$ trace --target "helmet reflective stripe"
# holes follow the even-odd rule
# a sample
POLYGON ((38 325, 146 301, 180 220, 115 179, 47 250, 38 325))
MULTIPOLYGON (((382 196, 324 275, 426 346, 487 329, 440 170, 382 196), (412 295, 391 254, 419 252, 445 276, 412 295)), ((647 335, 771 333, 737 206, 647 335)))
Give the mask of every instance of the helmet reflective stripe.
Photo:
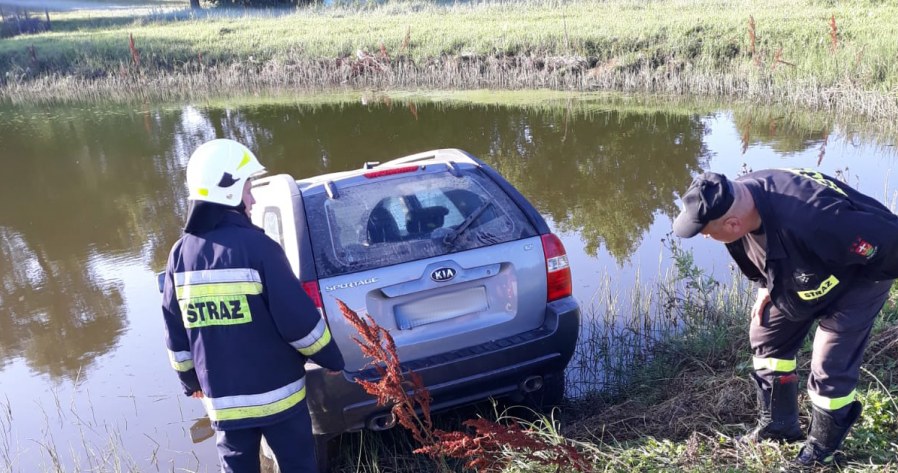
POLYGON ((189 371, 189 370, 194 368, 194 365, 191 352, 189 351, 183 351, 175 352, 169 350, 168 353, 171 365, 176 371, 183 372, 189 371))
POLYGON ((296 341, 289 343, 301 353, 306 356, 313 355, 322 349, 331 339, 331 335, 324 319, 320 318, 318 323, 310 333, 304 337, 296 341))
POLYGON ((855 399, 856 395, 856 390, 852 390, 848 395, 835 398, 826 397, 809 390, 808 393, 811 400, 814 405, 820 408, 828 410, 837 410, 852 403, 855 399))
POLYGON ((797 367, 796 359, 781 359, 771 358, 753 357, 753 366, 755 370, 760 370, 764 369, 771 370, 775 372, 788 372, 795 371, 797 367))
POLYGON ((246 165, 250 163, 253 158, 251 158, 251 154, 249 152, 245 152, 241 161, 237 166, 237 170, 239 170, 245 166, 246 165))
POLYGON ((216 139, 203 144, 194 151, 189 160, 187 167, 187 182, 190 199, 211 202, 229 206, 237 206, 242 202, 243 188, 247 179, 265 171, 253 153, 245 146, 235 141, 227 139, 216 139))
POLYGON ((306 394, 305 382, 304 377, 283 387, 265 393, 250 395, 241 395, 212 398, 208 396, 202 399, 207 412, 212 421, 221 421, 263 417, 280 413, 294 406, 303 400, 306 394))

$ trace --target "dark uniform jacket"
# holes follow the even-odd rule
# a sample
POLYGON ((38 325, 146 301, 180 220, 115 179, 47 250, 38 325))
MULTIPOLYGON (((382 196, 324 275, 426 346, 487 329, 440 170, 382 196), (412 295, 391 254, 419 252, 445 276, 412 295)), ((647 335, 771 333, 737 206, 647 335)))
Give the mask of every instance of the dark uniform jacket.
POLYGON ((328 369, 339 370, 344 367, 343 359, 324 320, 297 280, 281 247, 251 223, 244 213, 228 210, 214 229, 197 234, 186 233, 174 246, 168 260, 163 289, 163 311, 169 357, 182 382, 186 395, 202 389, 205 396, 203 402, 214 427, 221 430, 269 425, 280 421, 308 407, 303 402, 306 393, 304 364, 308 358, 328 369))
POLYGON ((772 302, 792 320, 806 320, 813 317, 859 280, 880 281, 898 277, 898 218, 879 202, 830 177, 811 170, 797 169, 762 170, 747 174, 736 180, 748 186, 760 216, 767 243, 766 269, 760 270, 748 259, 742 239, 725 245, 743 273, 752 280, 769 290, 772 302))

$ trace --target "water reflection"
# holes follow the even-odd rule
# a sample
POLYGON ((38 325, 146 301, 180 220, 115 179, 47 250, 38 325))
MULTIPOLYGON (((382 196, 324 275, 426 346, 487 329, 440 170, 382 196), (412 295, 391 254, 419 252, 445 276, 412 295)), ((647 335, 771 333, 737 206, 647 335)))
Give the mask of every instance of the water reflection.
POLYGON ((825 156, 827 143, 834 132, 834 126, 826 116, 820 115, 788 115, 762 108, 745 110, 734 114, 734 123, 740 134, 743 155, 752 146, 762 145, 767 146, 784 156, 800 153, 812 148, 818 149, 817 166, 821 164, 825 156))
MULTIPOLYGON (((283 104, 234 108, 185 106, 171 109, 108 110, 98 109, 19 109, 0 111, 4 166, 11 179, 0 190, 0 198, 10 204, 0 217, 0 266, 3 288, 0 309, 5 315, 0 333, 0 362, 15 357, 25 357, 36 371, 72 377, 96 356, 110 351, 129 322, 122 308, 122 292, 115 282, 100 280, 90 266, 91 258, 122 254, 140 261, 149 269, 161 269, 173 240, 177 238, 186 208, 182 171, 191 150, 213 137, 230 137, 249 144, 271 170, 303 176, 356 168, 366 161, 381 161, 431 148, 462 147, 492 164, 563 231, 578 233, 589 256, 605 250, 621 265, 631 256, 658 215, 673 215, 677 209, 676 195, 709 160, 705 122, 698 114, 608 110, 579 106, 536 110, 493 106, 454 107, 430 103, 403 103, 386 100, 375 103, 310 106, 283 104)), ((746 147, 761 140, 784 152, 819 147, 831 128, 825 123, 802 127, 782 117, 747 113, 734 118, 746 147)))
MULTIPOLYGON (((833 173, 851 163, 853 172, 866 163, 865 191, 879 197, 883 153, 858 147, 864 161, 840 151, 855 145, 825 117, 796 117, 758 109, 703 115, 686 110, 608 109, 599 104, 581 103, 534 109, 497 106, 457 106, 384 100, 374 102, 308 106, 286 103, 242 107, 190 106, 126 109, 24 108, 0 109, 0 156, 6 179, 0 193, 5 208, 0 214, 0 384, 6 388, 0 406, 15 410, 19 438, 39 439, 46 434, 78 444, 81 433, 62 418, 50 428, 39 406, 59 405, 54 386, 62 385, 80 409, 93 412, 92 390, 105 411, 90 421, 97 432, 120 432, 121 446, 139 462, 149 457, 174 469, 215 470, 215 454, 200 404, 180 397, 162 346, 162 327, 152 273, 163 267, 171 245, 179 235, 187 205, 183 174, 188 155, 201 143, 220 136, 247 142, 271 170, 301 177, 360 167, 365 161, 382 161, 433 148, 460 147, 484 159, 503 174, 550 219, 565 240, 575 273, 575 294, 586 307, 601 283, 597 260, 611 261, 604 273, 608 293, 624 294, 634 286, 625 273, 640 268, 639 252, 651 252, 646 259, 657 261, 657 246, 677 209, 676 195, 687 187, 691 175, 708 167, 733 175, 742 167, 779 167, 782 156, 797 155, 782 166, 812 166, 824 159, 821 171, 833 173)), ((593 379, 604 375, 593 358, 570 370, 593 379)), ((696 256, 703 268, 727 259, 704 246, 696 256)), ((21 451, 23 471, 39 471, 24 462, 42 461, 43 451, 33 456, 21 451)), ((155 464, 141 464, 135 469, 157 468, 155 464)), ((601 324, 602 307, 594 311, 601 324)))
POLYGON ((30 240, 26 236, 3 225, 0 229, 0 279, 3 289, 0 308, 4 315, 3 328, 0 332, 0 364, 16 357, 23 357, 34 370, 47 373, 56 378, 63 377, 74 379, 82 368, 89 366, 95 357, 108 351, 114 344, 125 325, 125 314, 122 308, 121 286, 102 283, 78 255, 56 258, 43 242, 30 240))
POLYGON ((172 183, 180 167, 171 162, 172 134, 177 118, 157 113, 147 129, 146 114, 108 114, 96 111, 66 111, 71 114, 62 118, 38 109, 16 114, 0 127, 5 183, 0 188, 0 201, 6 203, 0 217, 0 232, 4 242, 0 247, 0 277, 2 281, 0 348, 0 364, 18 356, 24 358, 34 371, 73 379, 97 357, 111 350, 128 323, 120 283, 99 277, 91 262, 120 255, 161 254, 177 234, 176 218, 171 213, 177 201, 172 183))
POLYGON ((384 161, 407 154, 442 147, 462 147, 497 168, 563 230, 579 232, 585 240, 588 252, 593 255, 603 246, 621 262, 627 260, 659 210, 668 215, 676 211, 675 196, 708 156, 702 141, 704 126, 698 115, 577 110, 534 111, 500 107, 445 107, 432 104, 409 106, 389 102, 366 106, 325 106, 307 109, 272 106, 249 108, 236 111, 206 110, 207 121, 224 136, 235 136, 255 144, 261 158, 269 168, 302 176, 358 168, 366 161, 384 161))
POLYGON ((703 122, 695 115, 665 115, 658 113, 626 113, 609 111, 582 118, 565 120, 562 128, 551 122, 532 123, 525 131, 527 139, 508 140, 489 153, 493 164, 563 230, 579 233, 587 253, 594 256, 602 246, 621 264, 630 257, 659 212, 672 216, 677 211, 676 194, 707 159, 707 151, 702 139, 705 131, 703 122))

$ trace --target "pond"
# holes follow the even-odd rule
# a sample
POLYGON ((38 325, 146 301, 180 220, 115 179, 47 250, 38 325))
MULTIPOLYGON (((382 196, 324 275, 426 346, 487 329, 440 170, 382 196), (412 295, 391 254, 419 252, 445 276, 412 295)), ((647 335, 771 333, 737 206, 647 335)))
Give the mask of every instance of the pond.
MULTIPOLYGON (((898 179, 891 172, 897 162, 889 138, 853 131, 829 117, 716 107, 659 107, 610 104, 601 99, 575 98, 529 106, 371 97, 310 105, 283 100, 235 105, 0 107, 0 156, 6 181, 0 188, 4 209, 0 214, 0 387, 0 471, 26 471, 110 469, 218 471, 215 449, 200 403, 182 396, 166 356, 154 273, 163 269, 170 246, 179 236, 187 208, 183 172, 193 148, 215 137, 231 137, 249 145, 271 172, 305 176, 360 167, 365 161, 381 161, 434 148, 459 147, 490 163, 538 207, 564 241, 572 265, 574 293, 586 313, 608 310, 601 293, 624 294, 661 276, 669 266, 666 240, 679 197, 695 174, 708 169, 734 176, 747 170, 774 167, 809 167, 841 178, 894 208, 898 179)), ((712 272, 728 272, 729 260, 721 245, 698 238, 682 243, 694 251, 698 265, 712 272)), ((592 370, 578 368, 571 374, 576 395, 602 386, 592 370)), ((589 366, 590 360, 578 359, 573 366, 589 366)))

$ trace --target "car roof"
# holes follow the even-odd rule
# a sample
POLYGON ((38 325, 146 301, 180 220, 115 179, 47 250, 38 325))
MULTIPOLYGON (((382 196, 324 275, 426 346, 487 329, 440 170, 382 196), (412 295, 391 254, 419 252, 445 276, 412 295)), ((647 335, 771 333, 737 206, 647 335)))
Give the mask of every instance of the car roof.
POLYGON ((479 167, 483 164, 478 160, 463 150, 451 148, 426 151, 391 160, 384 163, 366 163, 361 169, 324 174, 296 180, 301 191, 321 184, 328 188, 328 182, 353 180, 357 177, 361 177, 368 173, 412 165, 425 166, 432 164, 445 164, 452 173, 455 164, 465 164, 479 167))
POLYGON ((297 227, 297 242, 299 253, 304 256, 299 258, 298 275, 302 281, 317 279, 318 275, 311 252, 311 237, 307 227, 305 202, 307 198, 319 197, 325 193, 329 199, 339 199, 342 190, 370 181, 364 174, 379 171, 386 171, 413 165, 418 167, 416 174, 431 174, 448 172, 458 177, 463 175, 462 170, 469 172, 476 169, 482 172, 505 192, 523 212, 538 234, 542 235, 550 232, 546 221, 532 204, 512 185, 486 163, 460 149, 436 149, 399 158, 380 164, 372 165, 368 163, 358 169, 347 171, 324 174, 298 180, 287 174, 281 174, 262 177, 253 182, 253 188, 268 186, 279 188, 265 198, 258 202, 264 206, 286 201, 277 200, 289 197, 292 201, 290 208, 297 227))

